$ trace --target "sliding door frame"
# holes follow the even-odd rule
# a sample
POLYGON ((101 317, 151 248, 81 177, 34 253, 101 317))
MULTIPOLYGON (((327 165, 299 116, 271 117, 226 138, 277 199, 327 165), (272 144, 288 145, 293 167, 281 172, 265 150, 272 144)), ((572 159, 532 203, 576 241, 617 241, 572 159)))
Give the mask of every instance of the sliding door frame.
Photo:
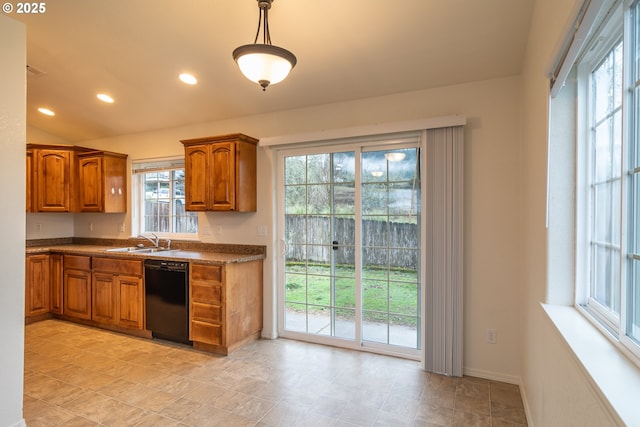
MULTIPOLYGON (((420 324, 418 328, 418 344, 423 347, 425 340, 425 266, 424 262, 426 243, 425 176, 425 132, 410 131, 397 133, 310 143, 284 147, 276 150, 276 234, 278 249, 276 256, 277 327, 279 336, 305 341, 382 354, 386 354, 421 361, 424 353, 421 348, 414 349, 362 340, 362 297, 361 286, 356 286, 356 312, 357 316, 355 337, 353 341, 336 337, 312 334, 285 330, 285 292, 284 288, 285 274, 285 229, 284 158, 290 156, 354 151, 356 158, 356 191, 355 202, 356 220, 355 239, 357 246, 362 247, 361 228, 361 188, 361 154, 364 152, 389 149, 414 148, 418 149, 420 164, 420 190, 423 195, 420 199, 420 216, 419 227, 420 231, 419 270, 419 292, 420 324), (413 142, 407 142, 408 138, 413 138, 413 142)), ((362 280, 361 264, 362 266, 361 249, 357 249, 355 260, 357 267, 355 281, 360 284, 362 280)))

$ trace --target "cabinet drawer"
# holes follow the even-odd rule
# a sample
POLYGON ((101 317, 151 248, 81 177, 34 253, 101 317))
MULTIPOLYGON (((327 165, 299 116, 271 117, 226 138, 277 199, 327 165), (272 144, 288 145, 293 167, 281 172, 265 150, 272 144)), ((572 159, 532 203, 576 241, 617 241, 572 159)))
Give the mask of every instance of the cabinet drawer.
POLYGON ((194 341, 211 344, 222 345, 222 328, 220 325, 216 325, 208 323, 199 322, 194 320, 191 324, 191 335, 190 339, 194 341))
POLYGON ((222 286, 220 285, 206 283, 200 282, 191 282, 191 296, 192 300, 204 303, 213 304, 221 304, 222 300, 222 286))
POLYGON ((143 270, 142 261, 111 258, 107 258, 93 257, 93 270, 96 271, 138 276, 142 276, 143 270))
POLYGON ((192 312, 192 317, 194 321, 199 321, 217 323, 221 323, 222 319, 222 307, 219 305, 196 303, 198 302, 193 302, 191 306, 192 312))
POLYGON ((91 257, 87 256, 67 255, 63 255, 63 265, 64 269, 91 270, 91 257))
POLYGON ((196 281, 209 281, 222 282, 221 271, 221 267, 212 265, 204 265, 192 264, 191 269, 191 280, 196 281))

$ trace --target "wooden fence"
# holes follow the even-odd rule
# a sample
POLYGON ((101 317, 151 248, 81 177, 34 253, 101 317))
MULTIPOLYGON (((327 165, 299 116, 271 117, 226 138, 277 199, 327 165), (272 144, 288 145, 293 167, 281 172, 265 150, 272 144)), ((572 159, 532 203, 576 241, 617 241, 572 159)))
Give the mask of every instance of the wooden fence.
MULTIPOLYGON (((286 240, 287 241, 286 256, 287 261, 301 262, 305 260, 312 263, 329 264, 334 255, 336 264, 355 265, 355 222, 354 218, 301 215, 285 215, 286 240)), ((419 240, 419 230, 416 224, 370 220, 364 220, 362 226, 363 265, 397 268, 417 269, 419 240)))
POLYGON ((174 217, 170 216, 170 209, 169 202, 145 201, 145 230, 154 230, 158 232, 192 233, 197 230, 197 213, 191 212, 186 212, 184 204, 179 200, 175 200, 174 217), (173 227, 171 227, 171 221, 174 221, 173 227))

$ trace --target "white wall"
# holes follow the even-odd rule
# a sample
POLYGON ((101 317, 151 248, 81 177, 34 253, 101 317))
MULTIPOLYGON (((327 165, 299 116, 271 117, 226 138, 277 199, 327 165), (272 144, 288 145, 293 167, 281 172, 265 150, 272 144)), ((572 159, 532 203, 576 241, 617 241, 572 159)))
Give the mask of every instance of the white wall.
POLYGON ((6 202, 0 212, 0 233, 4 247, 0 261, 2 276, 0 283, 0 342, 2 346, 0 353, 0 426, 13 426, 24 425, 22 412, 24 353, 24 305, 25 261, 24 254, 25 218, 25 157, 26 123, 26 30, 23 24, 0 15, 0 50, 2 57, 0 64, 0 145, 0 190, 6 202))
POLYGON ((603 427, 613 424, 602 404, 595 396, 584 372, 566 345, 558 336, 552 324, 541 309, 540 304, 552 297, 556 299, 567 299, 563 296, 554 296, 547 289, 548 231, 545 226, 548 116, 548 94, 549 84, 544 72, 551 62, 560 43, 566 36, 565 32, 577 0, 536 0, 523 75, 523 105, 521 194, 522 208, 522 279, 524 286, 524 323, 522 331, 522 377, 529 418, 529 425, 539 427, 565 426, 594 426, 603 427))
MULTIPOLYGON (((520 286, 519 249, 520 189, 518 169, 521 107, 520 78, 512 77, 389 96, 235 119, 192 126, 83 142, 79 145, 127 153, 133 159, 179 155, 184 152, 180 139, 241 132, 258 138, 459 114, 465 115, 468 120, 465 136, 465 357, 464 362, 466 373, 518 383, 520 368, 520 301, 522 290, 520 286), (485 342, 486 328, 497 329, 498 343, 492 345, 485 342)), ((265 337, 275 336, 274 255, 277 251, 275 243, 274 184, 275 153, 270 149, 260 147, 258 154, 258 213, 200 213, 200 225, 207 225, 213 234, 199 236, 205 242, 263 244, 268 246, 268 257, 265 264, 265 337), (259 225, 267 225, 270 231, 266 238, 257 236, 256 230, 259 225), (215 234, 215 226, 222 225, 222 235, 215 234)), ((117 226, 122 217, 75 214, 75 235, 89 236, 88 222, 94 221, 94 228, 112 237, 118 237, 117 226)))

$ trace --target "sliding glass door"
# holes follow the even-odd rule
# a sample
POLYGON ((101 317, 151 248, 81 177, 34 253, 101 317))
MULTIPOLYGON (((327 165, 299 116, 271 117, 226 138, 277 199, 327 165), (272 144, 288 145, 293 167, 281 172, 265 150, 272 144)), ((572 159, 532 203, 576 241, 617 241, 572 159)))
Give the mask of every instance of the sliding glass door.
POLYGON ((420 348, 420 186, 419 149, 417 144, 392 149, 378 144, 371 148, 364 144, 340 150, 328 148, 280 152, 279 203, 280 235, 283 241, 279 272, 280 300, 280 335, 353 347, 367 346, 395 352, 416 351, 420 348))
POLYGON ((419 349, 418 338, 420 313, 419 258, 420 233, 419 229, 420 187, 417 148, 362 152, 361 194, 362 252, 362 340, 419 349))
POLYGON ((343 338, 355 340, 356 293, 355 266, 355 230, 353 226, 355 218, 355 157, 353 152, 306 155, 294 155, 285 157, 284 217, 286 249, 284 260, 285 282, 284 290, 285 300, 285 330, 343 338))

